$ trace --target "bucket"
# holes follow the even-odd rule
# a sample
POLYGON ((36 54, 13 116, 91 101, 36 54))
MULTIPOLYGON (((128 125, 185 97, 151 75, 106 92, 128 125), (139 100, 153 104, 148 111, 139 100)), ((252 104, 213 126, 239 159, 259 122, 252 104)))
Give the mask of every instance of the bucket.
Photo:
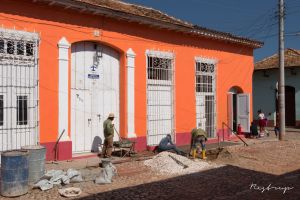
POLYGON ((46 149, 45 147, 38 145, 33 145, 31 146, 26 146, 22 147, 23 150, 27 150, 29 153, 28 163, 29 165, 29 176, 28 181, 29 179, 29 185, 33 185, 35 182, 39 181, 41 177, 45 174, 45 165, 46 149))
POLYGON ((103 168, 104 168, 109 165, 110 165, 111 161, 110 159, 106 158, 104 159, 102 159, 101 162, 103 168))
POLYGON ((28 155, 29 155, 28 151, 24 150, 15 150, 11 151, 8 151, 2 152, 1 157, 1 195, 7 197, 14 197, 23 195, 27 193, 28 191, 28 155))

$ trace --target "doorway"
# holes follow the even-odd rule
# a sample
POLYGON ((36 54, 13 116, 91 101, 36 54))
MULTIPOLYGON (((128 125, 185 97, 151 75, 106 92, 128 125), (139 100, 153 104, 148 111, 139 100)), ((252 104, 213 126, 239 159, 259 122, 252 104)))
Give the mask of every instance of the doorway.
POLYGON ((285 116, 286 126, 295 126, 296 119, 295 118, 295 88, 291 86, 285 86, 285 116))
POLYGON ((71 129, 72 149, 73 153, 91 152, 94 140, 100 141, 104 141, 104 137, 102 124, 110 112, 112 112, 116 115, 114 122, 116 130, 119 130, 119 53, 109 47, 92 42, 79 42, 72 45, 71 61, 72 65, 71 82, 71 129))
POLYGON ((236 86, 230 89, 227 95, 227 109, 228 107, 227 116, 228 114, 227 119, 228 119, 227 124, 233 131, 237 132, 238 123, 239 124, 240 124, 243 132, 249 132, 250 124, 250 95, 245 93, 243 93, 242 89, 236 86))

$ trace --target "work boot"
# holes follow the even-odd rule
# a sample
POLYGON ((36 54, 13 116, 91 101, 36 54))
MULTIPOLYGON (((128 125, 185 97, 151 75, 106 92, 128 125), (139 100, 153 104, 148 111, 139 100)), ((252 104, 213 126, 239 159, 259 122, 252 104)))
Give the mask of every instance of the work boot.
POLYGON ((202 159, 207 159, 206 154, 206 150, 202 150, 202 159))
POLYGON ((193 149, 192 152, 192 156, 194 160, 196 157, 196 149, 193 149))

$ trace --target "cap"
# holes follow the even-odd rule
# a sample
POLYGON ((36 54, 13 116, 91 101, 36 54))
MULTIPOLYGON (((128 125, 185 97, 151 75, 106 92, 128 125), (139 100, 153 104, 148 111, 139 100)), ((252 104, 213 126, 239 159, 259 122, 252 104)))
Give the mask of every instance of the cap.
POLYGON ((108 115, 109 118, 114 118, 114 113, 109 113, 109 117, 108 115))

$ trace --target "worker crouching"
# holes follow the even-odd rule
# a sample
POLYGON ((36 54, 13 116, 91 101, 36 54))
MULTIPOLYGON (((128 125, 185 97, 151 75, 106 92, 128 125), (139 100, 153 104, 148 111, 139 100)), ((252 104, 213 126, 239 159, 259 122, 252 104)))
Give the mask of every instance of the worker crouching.
POLYGON ((206 159, 206 144, 205 144, 207 140, 207 134, 203 129, 199 128, 196 128, 192 130, 191 135, 191 153, 193 158, 195 159, 197 154, 202 153, 202 159, 206 159))

